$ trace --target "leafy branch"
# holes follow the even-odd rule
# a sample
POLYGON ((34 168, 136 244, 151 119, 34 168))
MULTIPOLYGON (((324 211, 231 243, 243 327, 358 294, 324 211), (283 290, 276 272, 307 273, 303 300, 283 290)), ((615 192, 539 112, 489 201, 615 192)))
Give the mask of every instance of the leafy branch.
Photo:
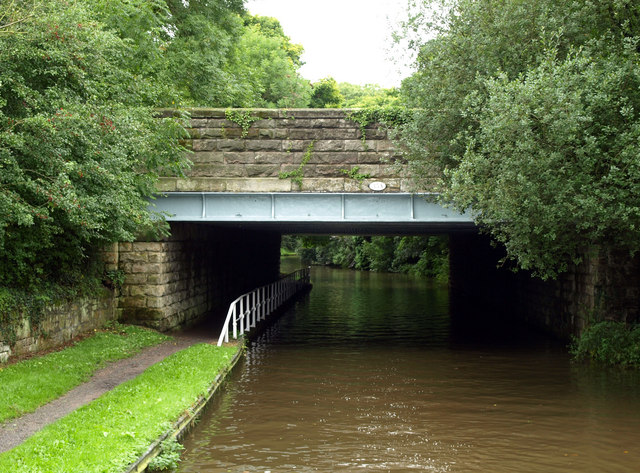
POLYGON ((346 119, 350 120, 358 124, 361 132, 361 138, 362 142, 366 147, 366 127, 377 122, 387 128, 396 128, 410 121, 411 117, 411 112, 405 108, 401 107, 371 107, 352 111, 346 115, 346 119))
POLYGON ((231 109, 225 109, 225 115, 226 119, 236 124, 242 129, 241 138, 245 138, 248 134, 248 132, 253 123, 260 120, 260 118, 251 116, 251 112, 231 109))
POLYGON ((279 174, 279 179, 285 179, 290 178, 293 182, 297 184, 300 189, 302 188, 302 179, 304 175, 304 168, 308 163, 311 158, 315 144, 315 140, 309 144, 305 153, 298 168, 291 171, 281 172, 279 174))
POLYGON ((344 174, 348 177, 357 181, 361 184, 364 180, 369 178, 372 176, 368 173, 359 173, 360 167, 355 165, 352 169, 340 169, 340 172, 344 174))

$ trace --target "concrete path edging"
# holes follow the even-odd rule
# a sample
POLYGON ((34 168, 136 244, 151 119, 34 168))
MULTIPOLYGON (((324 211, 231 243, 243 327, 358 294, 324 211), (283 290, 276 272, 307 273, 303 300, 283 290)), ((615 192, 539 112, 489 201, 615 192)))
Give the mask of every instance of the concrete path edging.
POLYGON ((199 397, 198 401, 185 411, 183 415, 173 423, 172 427, 164 433, 150 445, 148 449, 132 464, 123 473, 145 473, 150 462, 162 452, 162 442, 169 439, 178 439, 183 437, 195 423, 227 377, 244 354, 244 341, 242 338, 238 340, 241 348, 234 356, 231 361, 222 372, 217 375, 205 395, 199 397))

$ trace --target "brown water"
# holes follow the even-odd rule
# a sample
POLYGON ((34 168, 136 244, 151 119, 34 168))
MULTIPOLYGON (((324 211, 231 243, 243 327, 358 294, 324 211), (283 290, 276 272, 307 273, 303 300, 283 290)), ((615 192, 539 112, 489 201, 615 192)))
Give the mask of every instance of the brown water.
POLYGON ((357 472, 368 471, 393 472, 415 471, 440 472, 613 472, 640 472, 640 377, 634 373, 589 368, 571 363, 563 347, 538 337, 524 336, 519 330, 465 330, 469 316, 481 317, 481 306, 468 313, 451 313, 448 292, 411 277, 313 268, 314 290, 249 347, 244 363, 234 373, 228 385, 187 440, 180 472, 357 472))

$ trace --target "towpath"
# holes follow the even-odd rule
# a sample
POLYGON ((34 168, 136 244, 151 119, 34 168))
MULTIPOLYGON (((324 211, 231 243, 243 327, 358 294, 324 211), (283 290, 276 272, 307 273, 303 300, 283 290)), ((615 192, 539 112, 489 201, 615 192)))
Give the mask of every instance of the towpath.
POLYGON ((161 361, 172 354, 198 343, 213 343, 214 339, 209 332, 196 330, 173 334, 173 339, 150 348, 146 348, 135 356, 110 363, 105 367, 95 372, 89 380, 33 412, 16 419, 9 420, 0 425, 0 453, 7 451, 22 443, 33 434, 50 424, 97 398, 122 383, 134 378, 143 372, 148 367, 161 361))

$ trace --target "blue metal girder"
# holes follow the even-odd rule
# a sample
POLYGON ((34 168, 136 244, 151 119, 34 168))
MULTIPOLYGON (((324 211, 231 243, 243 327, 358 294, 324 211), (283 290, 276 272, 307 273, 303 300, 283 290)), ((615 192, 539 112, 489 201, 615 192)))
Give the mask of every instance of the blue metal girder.
POLYGON ((153 210, 168 213, 167 221, 204 222, 250 222, 254 223, 297 222, 368 223, 372 224, 379 223, 432 223, 473 225, 471 217, 446 208, 437 203, 437 194, 385 193, 225 193, 203 192, 169 192, 159 196, 151 204, 153 210))

